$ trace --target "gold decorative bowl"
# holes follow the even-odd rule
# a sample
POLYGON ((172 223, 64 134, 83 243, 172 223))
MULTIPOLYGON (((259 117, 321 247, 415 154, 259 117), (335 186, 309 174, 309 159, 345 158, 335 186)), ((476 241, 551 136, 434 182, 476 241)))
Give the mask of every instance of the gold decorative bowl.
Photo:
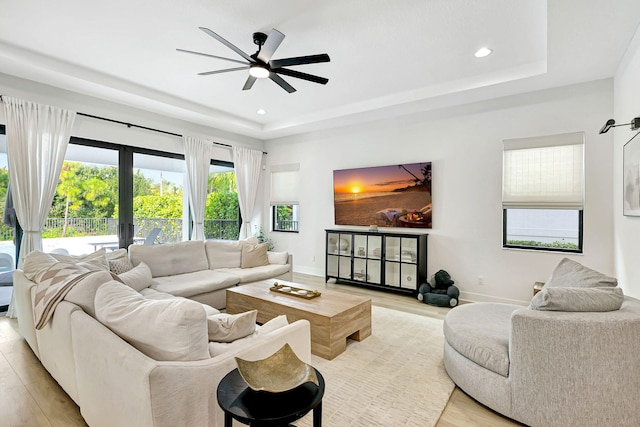
POLYGON ((255 391, 264 391, 274 393, 284 392, 295 388, 307 382, 311 382, 318 386, 319 384, 315 370, 312 366, 307 364, 300 360, 287 343, 274 354, 264 359, 255 361, 249 361, 235 357, 239 373, 251 389, 255 391))

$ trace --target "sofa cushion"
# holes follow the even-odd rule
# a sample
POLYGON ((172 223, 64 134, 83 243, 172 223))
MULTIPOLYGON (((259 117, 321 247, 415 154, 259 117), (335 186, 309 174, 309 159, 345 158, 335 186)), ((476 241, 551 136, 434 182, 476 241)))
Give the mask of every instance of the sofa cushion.
POLYGON ((559 287, 577 287, 581 288, 600 287, 613 287, 617 286, 617 279, 605 275, 589 268, 577 262, 564 257, 554 270, 545 284, 544 288, 559 287))
POLYGON ((255 236, 250 237, 242 240, 207 240, 205 243, 205 250, 209 265, 209 269, 228 268, 235 268, 241 266, 241 259, 242 245, 244 244, 257 245, 259 242, 255 236))
POLYGON ((130 259, 134 265, 144 262, 148 265, 153 277, 160 277, 188 273, 205 270, 209 267, 206 255, 203 241, 188 241, 176 243, 156 245, 130 245, 129 248, 130 259))
POLYGON ((86 313, 95 318, 96 317, 94 300, 98 288, 102 285, 114 279, 112 273, 105 271, 96 271, 96 272, 87 276, 80 281, 62 298, 67 301, 75 304, 81 307, 86 313))
POLYGON ((130 287, 115 281, 111 281, 100 286, 96 293, 95 304, 97 319, 111 330, 147 356, 159 361, 189 361, 209 359, 206 313, 201 304, 187 299, 179 298, 156 300, 147 299, 130 287))
POLYGON ((178 275, 153 278, 152 283, 150 287, 159 291, 178 296, 187 297, 230 287, 239 283, 239 277, 223 272, 206 270, 178 275))
POLYGON ((267 254, 269 244, 265 242, 256 245, 252 245, 245 243, 242 245, 241 260, 241 268, 249 268, 269 265, 269 260, 267 254))
POLYGON ((144 262, 140 262, 137 266, 120 274, 118 274, 118 278, 125 284, 130 287, 139 292, 143 289, 148 288, 151 284, 153 279, 149 268, 144 262))
MULTIPOLYGON (((166 293, 162 292, 149 288, 145 288, 138 292, 142 295, 147 299, 156 300, 162 300, 180 298, 185 298, 183 297, 179 297, 166 293)), ((215 315, 220 313, 220 311, 206 304, 197 302, 201 304, 204 309, 207 316, 215 315)))
POLYGON ((241 263, 242 243, 241 241, 218 240, 206 240, 205 245, 206 254, 209 268, 213 270, 220 268, 233 268, 240 267, 241 263))
POLYGON ((489 370, 506 377, 509 373, 509 338, 512 313, 516 310, 524 308, 516 305, 495 303, 487 303, 477 304, 471 303, 452 308, 445 318, 443 327, 445 338, 449 344, 459 353, 475 363, 489 370))
POLYGON ((588 312, 602 312, 619 310, 624 299, 622 288, 614 287, 585 288, 553 287, 549 288, 545 287, 532 298, 529 308, 534 310, 547 311, 588 312))
POLYGON ((269 251, 267 252, 268 260, 269 264, 279 264, 283 265, 287 263, 288 261, 288 252, 277 252, 269 251))
POLYGON ((282 274, 288 273, 290 269, 290 265, 269 264, 271 265, 249 268, 222 268, 215 271, 217 272, 224 273, 235 276, 239 279, 239 283, 246 283, 273 278, 282 274))
POLYGON ((207 316, 208 330, 209 341, 226 342, 231 342, 254 333, 256 326, 257 309, 242 313, 232 314, 222 313, 210 316, 207 316))

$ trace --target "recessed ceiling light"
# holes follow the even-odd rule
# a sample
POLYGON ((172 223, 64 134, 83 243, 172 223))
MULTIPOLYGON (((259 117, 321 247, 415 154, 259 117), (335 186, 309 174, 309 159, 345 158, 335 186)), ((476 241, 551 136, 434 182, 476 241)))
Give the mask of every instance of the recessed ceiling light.
POLYGON ((485 47, 481 47, 476 51, 474 55, 478 58, 482 58, 487 56, 491 54, 493 52, 492 49, 485 47))
POLYGON ((262 109, 258 109, 260 110, 257 110, 257 114, 261 115, 265 115, 267 113, 266 110, 262 109))

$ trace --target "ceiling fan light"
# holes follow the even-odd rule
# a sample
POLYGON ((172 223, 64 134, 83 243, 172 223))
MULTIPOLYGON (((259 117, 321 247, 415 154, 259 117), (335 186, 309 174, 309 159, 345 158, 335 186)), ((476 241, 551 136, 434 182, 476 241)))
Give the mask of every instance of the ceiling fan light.
POLYGON ((250 66, 249 73, 250 75, 256 78, 265 78, 269 77, 270 71, 266 68, 265 67, 258 64, 253 64, 250 66))

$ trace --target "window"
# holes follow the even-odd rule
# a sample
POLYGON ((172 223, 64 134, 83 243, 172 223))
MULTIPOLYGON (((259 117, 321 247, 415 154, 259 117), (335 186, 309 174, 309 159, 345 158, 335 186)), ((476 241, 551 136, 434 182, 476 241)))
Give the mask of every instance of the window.
POLYGON ((272 231, 298 232, 299 228, 299 164, 289 164, 287 165, 275 165, 271 167, 271 189, 270 204, 272 207, 272 231))
POLYGON ((582 253, 583 244, 584 164, 584 133, 566 134, 541 137, 505 140, 503 155, 503 247, 561 251, 582 253))
POLYGON ((133 207, 134 243, 138 238, 146 244, 181 242, 188 233, 184 228, 188 222, 182 219, 188 217, 188 202, 183 191, 185 184, 185 162, 183 158, 163 157, 153 154, 133 152, 133 207))
POLYGON ((239 236, 240 225, 241 223, 237 190, 236 177, 232 163, 217 161, 212 161, 209 171, 207 195, 204 220, 204 230, 206 239, 214 239, 237 240, 239 236))

